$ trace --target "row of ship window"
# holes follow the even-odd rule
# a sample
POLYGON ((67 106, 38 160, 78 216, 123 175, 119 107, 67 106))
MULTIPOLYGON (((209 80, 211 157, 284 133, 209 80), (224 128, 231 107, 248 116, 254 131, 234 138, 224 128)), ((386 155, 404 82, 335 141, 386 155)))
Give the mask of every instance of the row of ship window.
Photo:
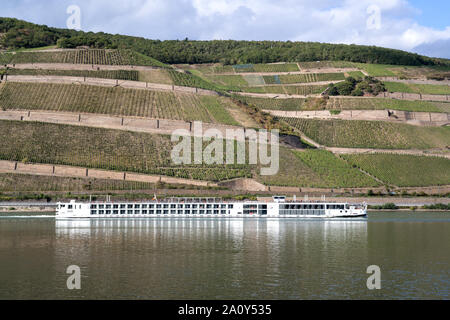
POLYGON ((91 204, 90 208, 93 209, 155 209, 153 208, 160 209, 206 209, 233 209, 233 204, 91 204))
POLYGON ((157 209, 147 210, 146 209, 140 210, 102 210, 97 210, 91 209, 91 215, 100 214, 230 214, 230 210, 204 210, 206 209, 198 210, 170 210, 166 209, 161 210, 157 209))
MULTIPOLYGON (((325 208, 325 204, 281 204, 279 208, 281 210, 324 210, 325 208)), ((345 206, 344 204, 327 204, 327 209, 338 209, 343 210, 345 206)))
POLYGON ((325 210, 316 210, 312 209, 310 210, 292 209, 284 210, 285 209, 279 211, 280 216, 281 215, 306 215, 310 216, 310 215, 314 216, 318 216, 325 215, 326 214, 325 210))

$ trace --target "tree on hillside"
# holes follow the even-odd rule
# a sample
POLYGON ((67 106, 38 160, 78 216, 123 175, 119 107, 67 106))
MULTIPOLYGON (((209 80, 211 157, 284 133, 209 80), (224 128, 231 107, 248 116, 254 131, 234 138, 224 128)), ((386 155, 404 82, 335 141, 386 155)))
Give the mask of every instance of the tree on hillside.
POLYGON ((441 65, 450 66, 450 60, 431 58, 404 51, 371 46, 320 43, 316 42, 266 41, 239 41, 229 40, 195 41, 187 39, 161 41, 129 36, 107 34, 102 32, 97 33, 53 28, 42 25, 38 25, 15 19, 7 18, 0 18, 0 32, 5 34, 0 40, 0 45, 7 48, 30 48, 57 44, 60 48, 75 48, 79 46, 88 46, 92 48, 119 49, 130 49, 169 64, 196 63, 210 63, 221 62, 225 64, 235 64, 309 61, 336 60, 366 63, 374 63, 400 65, 441 65))
POLYGON ((352 77, 348 77, 345 81, 334 84, 330 84, 327 89, 325 93, 330 96, 336 96, 340 95, 347 96, 362 96, 366 94, 370 94, 375 96, 382 92, 386 91, 384 84, 380 81, 371 77, 366 77, 363 79, 356 79, 352 77))

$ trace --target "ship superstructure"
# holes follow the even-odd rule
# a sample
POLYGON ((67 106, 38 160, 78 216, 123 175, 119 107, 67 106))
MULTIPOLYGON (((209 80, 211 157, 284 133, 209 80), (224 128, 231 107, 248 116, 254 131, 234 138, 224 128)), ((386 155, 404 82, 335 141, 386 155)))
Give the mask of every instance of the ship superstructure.
POLYGON ((259 217, 313 217, 317 218, 348 217, 361 217, 367 215, 367 204, 351 204, 343 202, 309 201, 286 201, 285 196, 274 196, 271 201, 266 202, 260 201, 224 201, 219 198, 176 198, 137 202, 114 202, 110 201, 100 202, 80 202, 73 200, 69 202, 58 202, 56 218, 85 218, 116 217, 120 218, 137 217, 259 217))

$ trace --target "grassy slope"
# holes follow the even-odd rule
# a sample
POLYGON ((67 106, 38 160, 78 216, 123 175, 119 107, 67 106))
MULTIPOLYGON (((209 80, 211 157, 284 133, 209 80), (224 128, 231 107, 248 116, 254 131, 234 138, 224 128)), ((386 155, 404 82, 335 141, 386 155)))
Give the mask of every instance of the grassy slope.
POLYGON ((233 66, 233 68, 236 73, 259 72, 288 72, 299 71, 299 69, 296 63, 281 63, 279 64, 253 64, 237 65, 233 66))
POLYGON ((280 75, 279 77, 281 81, 282 84, 309 83, 313 82, 326 81, 332 81, 345 80, 345 75, 342 73, 314 73, 310 74, 302 74, 284 75, 280 75))
POLYGON ((446 148, 450 143, 450 127, 421 127, 409 125, 374 121, 321 120, 309 119, 280 118, 306 134, 310 138, 323 145, 331 147, 368 148, 393 149, 417 149, 446 148))
POLYGON ((206 78, 212 82, 216 83, 223 86, 234 87, 244 87, 248 86, 248 84, 241 75, 205 75, 206 78))
POLYGON ((158 83, 171 85, 174 83, 173 82, 168 72, 168 70, 164 69, 153 69, 151 70, 139 71, 138 81, 139 80, 140 81, 152 83, 158 83))
POLYGON ((383 154, 374 154, 370 155, 343 155, 342 157, 346 159, 351 163, 370 173, 380 179, 389 184, 400 186, 421 186, 444 185, 450 184, 450 160, 445 158, 405 155, 383 154))
POLYGON ((234 125, 239 126, 239 124, 230 114, 226 107, 226 103, 232 103, 224 98, 220 98, 213 96, 201 96, 200 98, 210 114, 217 122, 230 125, 234 125))
POLYGON ((298 187, 326 187, 330 188, 351 187, 373 187, 380 184, 370 177, 353 168, 344 161, 336 157, 329 152, 317 150, 297 151, 292 151, 282 147, 280 149, 280 166, 279 171, 276 175, 266 176, 259 176, 258 180, 267 185, 272 185, 298 187))
POLYGON ((371 64, 355 63, 354 66, 361 69, 365 70, 370 76, 379 77, 395 77, 407 79, 409 78, 411 79, 441 77, 450 77, 450 67, 446 66, 401 66, 395 65, 375 64, 371 64))
POLYGON ((300 62, 298 63, 301 69, 313 69, 332 68, 354 68, 356 67, 356 63, 345 61, 314 61, 310 62, 300 62))
POLYGON ((347 163, 334 155, 330 152, 323 150, 309 150, 302 152, 295 152, 298 157, 314 171, 319 174, 329 187, 345 187, 378 186, 379 183, 367 175, 352 167, 347 163))
POLYGON ((169 75, 173 83, 178 86, 194 87, 203 89, 207 90, 220 91, 226 91, 234 89, 239 90, 236 86, 232 88, 226 85, 217 84, 210 81, 194 73, 186 73, 180 72, 173 70, 169 70, 169 75))
POLYGON ((442 85, 420 84, 413 84, 394 82, 384 82, 386 89, 391 92, 402 92, 407 93, 426 94, 430 94, 443 95, 450 94, 450 86, 446 85, 442 85))

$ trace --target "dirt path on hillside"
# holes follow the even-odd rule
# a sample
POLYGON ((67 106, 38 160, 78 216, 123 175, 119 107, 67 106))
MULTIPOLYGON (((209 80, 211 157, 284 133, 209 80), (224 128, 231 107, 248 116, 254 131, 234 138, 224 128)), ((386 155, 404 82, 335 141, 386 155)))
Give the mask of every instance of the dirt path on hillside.
POLYGON ((327 147, 322 147, 325 149, 333 153, 338 154, 367 154, 384 153, 406 155, 428 156, 437 157, 441 157, 445 158, 450 159, 450 150, 436 149, 422 150, 410 149, 404 150, 406 149, 379 149, 357 148, 349 148, 327 147))
POLYGON ((343 80, 334 80, 332 81, 325 81, 309 82, 303 83, 305 82, 299 83, 279 84, 263 84, 251 85, 251 87, 260 87, 273 86, 277 87, 286 86, 308 86, 315 85, 319 86, 321 85, 326 86, 330 84, 331 83, 335 84, 341 82, 345 81, 343 80))
POLYGON ((161 69, 161 68, 149 66, 143 66, 121 65, 109 65, 87 64, 81 64, 59 63, 27 63, 25 64, 8 64, 7 67, 17 69, 30 69, 37 70, 41 69, 46 70, 79 70, 83 71, 114 70, 123 70, 146 71, 150 70, 161 69))
POLYGON ((338 114, 333 114, 328 110, 304 111, 293 111, 271 110, 262 110, 265 112, 278 117, 283 117, 309 119, 320 119, 329 120, 333 119, 350 120, 382 121, 404 123, 419 126, 441 126, 450 124, 450 114, 444 113, 418 112, 410 112, 394 110, 390 111, 386 110, 343 110, 338 114))
POLYGON ((427 101, 446 102, 450 102, 450 95, 442 95, 420 94, 412 93, 396 92, 383 92, 376 96, 378 98, 396 99, 401 100, 409 100, 409 101, 413 100, 420 101, 420 100, 427 101))
MULTIPOLYGON (((179 120, 159 119, 155 119, 139 117, 126 117, 106 115, 82 113, 58 112, 30 110, 9 110, 5 111, 0 111, 0 120, 31 121, 92 127, 132 131, 159 134, 172 134, 174 130, 180 129, 184 129, 187 133, 194 134, 191 130, 191 123, 179 120)), ((326 147, 316 142, 300 131, 296 130, 303 140, 318 148, 327 150, 337 154, 366 153, 383 153, 406 154, 446 157, 450 159, 450 150, 442 150, 438 149, 432 150, 408 150, 374 149, 344 148, 326 147)), ((202 124, 204 134, 210 129, 218 129, 225 137, 227 129, 235 130, 243 128, 221 124, 207 123, 202 124)))
POLYGON ((440 85, 446 85, 450 86, 450 80, 442 80, 422 79, 400 79, 396 77, 377 77, 375 78, 381 81, 394 82, 396 82, 410 84, 421 84, 440 85))
MULTIPOLYGON (((20 82, 34 82, 53 83, 82 84, 104 86, 112 87, 119 86, 124 88, 137 89, 143 89, 163 91, 175 91, 187 93, 193 93, 203 95, 219 95, 215 91, 196 88, 172 85, 151 83, 147 82, 109 79, 81 77, 65 76, 42 76, 20 75, 8 75, 5 81, 20 82)), ((405 93, 393 92, 395 93, 383 92, 378 95, 377 98, 395 99, 404 100, 414 100, 450 102, 450 95, 432 95, 405 93)), ((261 93, 233 92, 236 94, 253 97, 286 99, 293 98, 322 97, 320 94, 308 95, 295 95, 283 94, 261 93)), ((295 84, 288 84, 294 86, 325 85, 331 83, 327 81, 325 82, 318 82, 295 84)), ((352 96, 338 96, 341 98, 356 98, 352 96)))
MULTIPOLYGON (((165 176, 142 174, 130 172, 123 172, 72 166, 32 163, 26 163, 4 160, 0 160, 0 173, 9 173, 51 176, 83 178, 90 178, 155 183, 161 182, 171 184, 176 184, 207 187, 229 186, 234 191, 259 192, 271 194, 314 194, 325 195, 354 194, 363 194, 371 190, 375 192, 386 192, 385 187, 369 188, 308 188, 272 186, 268 187, 253 179, 234 179, 233 181, 217 183, 207 181, 177 178, 165 176)), ((431 186, 429 187, 407 187, 397 189, 411 192, 424 192, 428 194, 441 194, 450 192, 450 186, 431 186)), ((362 198, 369 202, 373 198, 362 198)), ((343 199, 339 198, 340 202, 343 199)), ((388 201, 391 202, 391 197, 388 201)), ((406 200, 411 201, 411 199, 406 200)))
POLYGON ((248 114, 238 108, 229 107, 227 110, 230 114, 242 127, 251 128, 259 128, 262 126, 261 125, 257 123, 254 119, 248 116, 248 114))
POLYGON ((307 69, 299 71, 283 72, 233 72, 215 73, 211 75, 243 75, 241 76, 250 75, 268 76, 275 75, 296 75, 300 74, 323 73, 342 73, 356 71, 360 71, 359 69, 355 68, 323 68, 319 69, 307 69))
MULTIPOLYGON (((88 64, 55 63, 25 63, 21 64, 7 64, 7 67, 17 69, 34 69, 57 70, 81 70, 86 71, 109 70, 129 70, 142 71, 160 69, 159 67, 145 66, 121 65, 110 65, 88 64)), ((255 75, 266 76, 275 75, 293 75, 300 74, 323 73, 343 73, 355 71, 362 71, 356 68, 328 68, 324 69, 311 69, 302 71, 280 72, 246 72, 238 73, 234 72, 216 73, 211 75, 255 75)))
POLYGON ((174 91, 188 93, 193 93, 203 95, 218 95, 218 92, 196 88, 179 86, 136 81, 95 78, 82 77, 64 76, 41 76, 19 75, 8 75, 5 82, 29 82, 46 83, 69 84, 80 84, 101 86, 114 87, 118 86, 123 88, 156 90, 161 91, 174 91))
MULTIPOLYGON (((384 92, 374 97, 366 97, 344 96, 335 96, 335 98, 344 98, 361 99, 380 98, 396 100, 421 101, 420 100, 426 101, 445 102, 450 102, 450 95, 431 95, 408 93, 394 92, 392 93, 388 92, 384 92)), ((272 93, 259 93, 237 92, 233 92, 234 94, 253 97, 268 98, 286 99, 293 98, 321 97, 323 96, 321 94, 305 95, 274 94, 272 93)), ((306 85, 317 84, 315 83, 308 83, 306 85)))
POLYGON ((302 95, 290 95, 286 94, 258 93, 238 92, 232 92, 234 93, 242 96, 246 96, 260 98, 265 98, 280 99, 299 98, 316 97, 318 98, 322 96, 317 94, 315 95, 308 95, 310 96, 302 95))
POLYGON ((58 165, 31 163, 25 163, 12 161, 0 160, 0 173, 17 173, 37 175, 52 176, 69 177, 88 178, 107 179, 127 181, 145 182, 152 183, 162 182, 172 184, 178 184, 208 187, 218 187, 217 183, 207 181, 188 179, 170 177, 166 176, 142 174, 129 172, 123 172, 89 168, 81 167, 58 165))
POLYGON ((227 130, 246 129, 241 127, 216 123, 202 123, 202 131, 197 130, 193 123, 181 120, 159 119, 141 117, 117 116, 102 114, 65 112, 37 110, 0 110, 0 120, 11 120, 22 121, 41 122, 82 126, 140 132, 158 134, 166 134, 170 135, 176 130, 183 129, 187 134, 197 136, 208 136, 216 134, 208 130, 212 129, 219 130, 225 138, 227 130))

